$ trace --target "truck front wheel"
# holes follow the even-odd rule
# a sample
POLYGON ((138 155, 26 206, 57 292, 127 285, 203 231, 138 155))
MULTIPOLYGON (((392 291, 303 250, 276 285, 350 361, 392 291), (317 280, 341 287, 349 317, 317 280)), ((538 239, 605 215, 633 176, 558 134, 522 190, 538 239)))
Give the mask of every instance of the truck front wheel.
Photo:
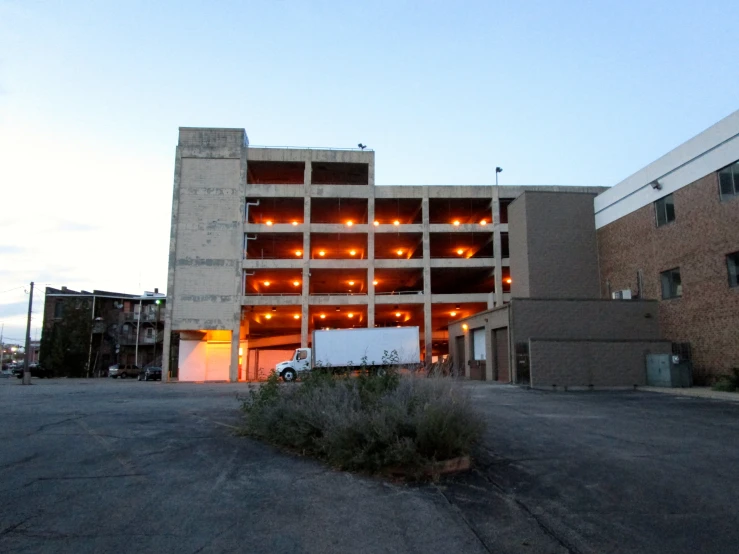
POLYGON ((283 381, 286 382, 291 382, 295 380, 296 378, 296 372, 291 368, 287 368, 289 369, 284 370, 282 374, 283 381))

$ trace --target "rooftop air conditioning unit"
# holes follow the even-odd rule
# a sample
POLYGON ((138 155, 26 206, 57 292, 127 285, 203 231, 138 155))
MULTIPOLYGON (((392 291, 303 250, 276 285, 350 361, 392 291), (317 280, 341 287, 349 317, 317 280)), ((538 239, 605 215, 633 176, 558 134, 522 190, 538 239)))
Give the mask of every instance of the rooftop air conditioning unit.
POLYGON ((614 291, 612 294, 612 299, 617 300, 628 300, 632 299, 632 293, 630 289, 622 289, 624 290, 614 291))

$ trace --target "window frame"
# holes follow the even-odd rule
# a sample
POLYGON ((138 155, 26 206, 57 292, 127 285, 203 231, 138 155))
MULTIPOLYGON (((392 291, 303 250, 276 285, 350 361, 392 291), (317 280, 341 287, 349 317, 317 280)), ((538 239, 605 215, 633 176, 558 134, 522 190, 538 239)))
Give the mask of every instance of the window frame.
POLYGON ((727 270, 727 275, 729 284, 729 288, 739 288, 739 251, 738 251, 727 254, 725 257, 726 258, 727 270), (732 283, 732 269, 731 264, 734 263, 734 273, 733 277, 734 281, 732 283))
POLYGON ((661 298, 662 300, 666 300, 682 298, 683 294, 682 275, 681 277, 680 266, 672 268, 660 272, 661 298), (669 278, 669 288, 668 295, 666 295, 665 281, 665 277, 669 278), (676 286, 674 280, 674 276, 675 272, 678 276, 679 282, 676 286))
POLYGON ((673 222, 676 220, 674 197, 673 192, 654 201, 655 217, 656 227, 661 227, 673 222), (672 219, 669 219, 669 216, 667 206, 667 199, 670 199, 670 203, 672 206, 672 219), (664 216, 664 221, 660 223, 660 211, 662 211, 664 216))
POLYGON ((721 201, 728 200, 739 197, 739 160, 738 160, 720 169, 716 172, 720 199, 721 201), (721 176, 722 172, 731 169, 728 173, 731 175, 731 183, 733 192, 729 193, 724 193, 722 189, 721 176))

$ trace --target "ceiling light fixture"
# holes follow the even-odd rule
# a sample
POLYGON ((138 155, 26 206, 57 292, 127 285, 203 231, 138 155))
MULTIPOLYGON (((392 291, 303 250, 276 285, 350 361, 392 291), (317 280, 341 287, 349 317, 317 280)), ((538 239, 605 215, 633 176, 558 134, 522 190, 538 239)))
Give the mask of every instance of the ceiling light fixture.
POLYGON ((319 256, 323 257, 324 255, 325 257, 325 252, 326 251, 323 250, 319 251, 319 256))
POLYGON ((271 220, 267 220, 266 223, 267 226, 272 226, 273 224, 273 222, 271 220))
POLYGON ((272 318, 272 315, 270 314, 266 314, 265 316, 266 320, 267 318, 268 320, 272 318))
POLYGON ((354 314, 353 313, 349 313, 348 316, 349 318, 353 318, 354 316, 354 314))
POLYGON ((486 219, 482 219, 480 222, 480 225, 483 226, 487 225, 487 221, 486 219))
POLYGON ((298 314, 296 314, 293 316, 295 320, 300 319, 301 316, 298 314))
POLYGON ((272 312, 276 312, 277 310, 277 309, 274 305, 272 308, 272 312))
POLYGON ((374 226, 379 226, 379 221, 375 220, 374 222, 374 226))
POLYGON ((349 227, 353 226, 353 222, 352 220, 348 220, 346 223, 347 226, 349 227))
POLYGON ((293 221, 292 224, 293 226, 297 226, 299 224, 298 221, 293 221))
POLYGON ((297 250, 295 253, 296 256, 302 256, 302 252, 301 250, 297 250))
POLYGON ((512 283, 512 279, 509 277, 508 277, 504 280, 506 284, 510 284, 512 283))
POLYGON ((327 318, 326 317, 326 315, 324 314, 320 314, 320 318, 323 319, 327 318))
POLYGON ((350 252, 349 252, 351 256, 355 256, 356 254, 356 250, 350 250, 350 252))
POLYGON ((398 317, 400 317, 402 314, 400 312, 396 312, 395 316, 398 317))
POLYGON ((347 282, 349 283, 348 284, 351 286, 353 286, 355 283, 355 281, 351 280, 347 282))
POLYGON ((456 249, 458 250, 456 251, 458 255, 462 255, 464 252, 465 251, 461 248, 458 248, 460 249, 456 249))
POLYGON ((377 286, 376 285, 378 284, 378 280, 374 280, 373 283, 373 285, 377 286))
POLYGON ((458 226, 460 225, 460 221, 458 220, 454 220, 453 223, 454 226, 458 226))
POLYGON ((397 253, 398 256, 401 256, 403 254, 403 250, 402 249, 398 249, 396 253, 397 253))
POLYGON ((456 311, 452 311, 451 313, 450 311, 450 315, 453 317, 454 317, 458 314, 457 313, 456 311))
POLYGON ((296 287, 300 285, 300 281, 296 280, 294 281, 293 282, 293 286, 295 286, 296 287))
POLYGON ((269 287, 271 283, 269 282, 271 281, 264 281, 264 286, 269 287))
POLYGON ((395 220, 393 223, 393 225, 397 226, 401 225, 400 224, 399 220, 395 220))

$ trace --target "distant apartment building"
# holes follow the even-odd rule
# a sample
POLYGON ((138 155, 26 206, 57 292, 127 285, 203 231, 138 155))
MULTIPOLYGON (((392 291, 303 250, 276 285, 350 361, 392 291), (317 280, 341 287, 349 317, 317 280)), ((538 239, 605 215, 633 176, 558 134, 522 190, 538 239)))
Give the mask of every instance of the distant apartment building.
POLYGON ((43 328, 40 349, 40 362, 58 374, 73 376, 105 376, 110 365, 117 364, 135 364, 141 367, 153 365, 161 366, 163 350, 164 311, 166 306, 166 296, 157 291, 136 295, 99 290, 89 291, 76 291, 63 287, 59 289, 46 287, 43 328))
POLYGON ((179 333, 179 355, 175 369, 182 381, 259 379, 293 348, 309 346, 313 329, 417 325, 420 331, 422 355, 428 362, 448 352, 448 325, 453 321, 505 303, 511 298, 507 206, 525 190, 600 193, 604 188, 564 187, 451 186, 375 186, 375 152, 362 149, 273 148, 249 146, 244 129, 181 128, 176 155, 164 347, 168 351, 173 331, 179 333))

